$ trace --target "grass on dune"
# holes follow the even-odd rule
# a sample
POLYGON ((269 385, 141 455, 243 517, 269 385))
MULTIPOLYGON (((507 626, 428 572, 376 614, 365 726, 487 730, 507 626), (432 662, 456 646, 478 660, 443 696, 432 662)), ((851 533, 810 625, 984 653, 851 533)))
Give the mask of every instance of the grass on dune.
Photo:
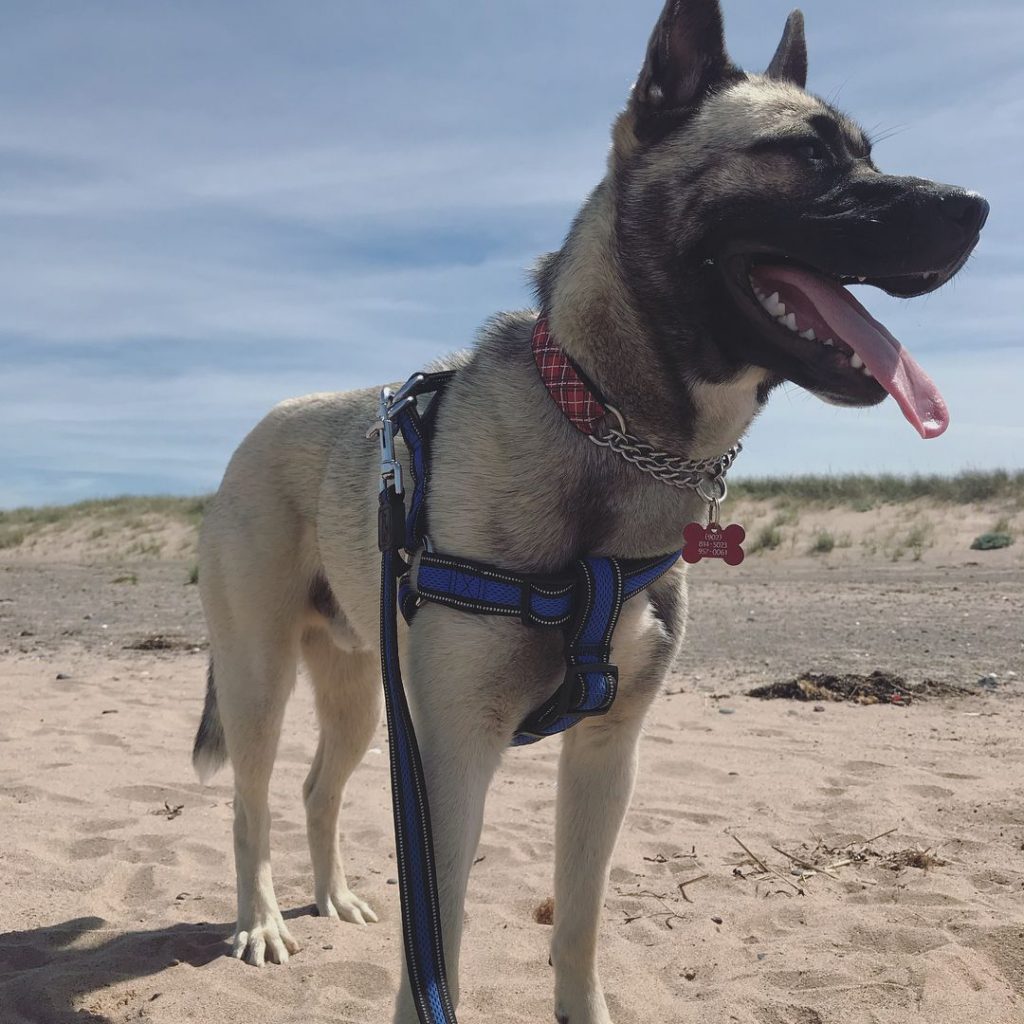
POLYGON ((789 499, 810 503, 867 509, 880 504, 897 504, 923 498, 944 504, 965 504, 993 500, 1004 500, 1024 506, 1024 471, 970 471, 951 476, 927 475, 908 476, 855 474, 830 476, 816 475, 784 477, 747 478, 730 481, 730 497, 752 500, 789 499))
MULTIPOLYGON (((109 522, 112 526, 136 524, 144 516, 157 515, 179 520, 198 526, 209 498, 204 497, 124 496, 112 498, 94 499, 67 505, 55 505, 19 508, 0 512, 0 549, 16 547, 29 536, 47 527, 64 528, 72 526, 83 519, 92 522, 109 522)), ((105 530, 103 526, 97 526, 92 535, 99 538, 105 530)))
MULTIPOLYGON (((738 479, 729 483, 731 499, 782 502, 790 507, 777 510, 776 517, 752 546, 770 550, 782 542, 780 527, 791 524, 801 504, 831 507, 845 506, 864 511, 882 505, 927 499, 937 504, 966 504, 996 500, 1018 509, 1024 507, 1024 471, 970 471, 953 476, 841 475, 816 475, 738 479)), ((159 515, 197 526, 210 499, 210 495, 193 497, 133 496, 94 499, 67 505, 53 505, 0 511, 0 550, 17 547, 29 536, 47 527, 66 528, 84 519, 94 523, 92 537, 98 539, 110 528, 139 526, 144 516, 159 515)))

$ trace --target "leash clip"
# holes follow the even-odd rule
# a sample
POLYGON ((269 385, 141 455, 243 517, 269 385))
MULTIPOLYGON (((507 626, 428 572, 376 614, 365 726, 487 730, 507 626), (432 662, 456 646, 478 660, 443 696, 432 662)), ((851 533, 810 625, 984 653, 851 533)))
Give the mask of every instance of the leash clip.
POLYGON ((395 448, 395 419, 402 410, 415 402, 415 396, 407 393, 408 382, 396 395, 389 386, 382 389, 380 396, 378 418, 367 433, 368 439, 376 435, 380 443, 380 492, 390 489, 398 496, 404 495, 404 482, 402 466, 396 455, 395 448))
POLYGON ((391 551, 397 553, 405 544, 405 512, 403 470, 395 450, 395 418, 400 411, 416 400, 412 395, 397 396, 386 386, 381 392, 378 419, 367 433, 367 438, 377 435, 380 445, 380 501, 378 511, 378 547, 383 552, 391 551))

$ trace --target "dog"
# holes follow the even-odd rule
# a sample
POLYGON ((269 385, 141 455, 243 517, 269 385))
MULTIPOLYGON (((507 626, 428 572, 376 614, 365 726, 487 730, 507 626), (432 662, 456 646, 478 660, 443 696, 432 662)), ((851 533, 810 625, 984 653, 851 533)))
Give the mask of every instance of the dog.
MULTIPOLYGON (((857 124, 805 90, 807 63, 802 14, 793 12, 766 73, 744 73, 728 58, 718 0, 669 0, 656 24, 637 82, 614 125, 606 175, 585 202, 559 251, 542 259, 535 274, 538 300, 560 345, 648 444, 687 459, 718 456, 742 437, 772 392, 787 380, 834 404, 868 407, 891 395, 923 437, 937 436, 949 420, 941 395, 905 349, 845 289, 859 281, 905 298, 932 292, 956 275, 977 243, 989 206, 977 193, 921 179, 886 175, 874 165, 869 139, 857 124)), ((377 415, 376 389, 287 400, 272 411, 237 448, 201 528, 199 585, 210 634, 211 668, 193 759, 203 780, 230 758, 235 778, 234 846, 239 900, 233 955, 252 964, 283 963, 297 950, 276 902, 270 869, 268 787, 284 710, 301 658, 312 680, 320 726, 318 747, 303 789, 318 913, 362 925, 377 916, 348 886, 337 836, 343 787, 371 740, 380 716, 379 555, 376 543, 377 447, 365 434, 377 415)), ((690 491, 668 487, 578 433, 549 398, 530 353, 536 311, 497 315, 470 351, 438 364, 457 371, 439 406, 432 456, 429 533, 437 550, 527 573, 554 573, 584 554, 639 559, 679 548, 682 524, 704 515, 707 503, 690 491)), ((557 688, 564 666, 561 633, 427 604, 401 638, 409 692, 429 793, 445 950, 453 999, 457 999, 464 894, 481 827, 487 786, 519 722, 557 688)), ((682 642, 687 598, 684 566, 679 564, 623 609, 613 644, 621 679, 613 707, 565 733, 559 766, 553 939, 556 1018, 564 1024, 609 1024, 596 961, 599 922, 609 862, 633 786, 640 726, 682 642)), ((417 1020, 406 972, 393 1019, 408 1024, 417 1020)))

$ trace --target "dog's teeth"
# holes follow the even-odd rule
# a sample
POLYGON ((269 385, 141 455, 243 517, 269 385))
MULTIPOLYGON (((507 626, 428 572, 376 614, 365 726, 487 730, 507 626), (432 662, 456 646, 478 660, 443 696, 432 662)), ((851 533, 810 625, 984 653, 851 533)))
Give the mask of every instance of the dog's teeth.
POLYGON ((785 304, 778 301, 778 292, 774 292, 766 298, 759 293, 758 299, 768 312, 778 320, 785 315, 785 304))
POLYGON ((828 338, 823 341, 823 345, 830 347, 834 347, 834 342, 832 338, 828 338))
POLYGON ((863 360, 855 352, 850 359, 851 365, 856 369, 861 369, 864 365, 863 360))
POLYGON ((816 341, 816 335, 813 329, 809 329, 799 335, 801 337, 810 341, 816 341))
POLYGON ((786 316, 779 318, 781 323, 783 324, 791 330, 795 332, 797 329, 797 323, 795 314, 791 313, 786 316))
POLYGON ((858 280, 861 284, 862 283, 866 282, 867 279, 866 276, 858 276, 858 280))
POLYGON ((873 379, 873 375, 870 371, 866 365, 862 369, 862 373, 867 377, 873 379))

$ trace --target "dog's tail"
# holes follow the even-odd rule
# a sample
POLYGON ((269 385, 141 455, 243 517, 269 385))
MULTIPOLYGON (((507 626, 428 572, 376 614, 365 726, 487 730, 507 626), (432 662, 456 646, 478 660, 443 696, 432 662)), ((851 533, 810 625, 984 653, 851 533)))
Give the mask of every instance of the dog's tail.
POLYGON ((217 703, 214 676, 214 668, 212 658, 208 665, 207 684, 203 713, 195 738, 192 756, 192 762, 201 782, 205 784, 227 761, 227 751, 222 724, 217 703))

